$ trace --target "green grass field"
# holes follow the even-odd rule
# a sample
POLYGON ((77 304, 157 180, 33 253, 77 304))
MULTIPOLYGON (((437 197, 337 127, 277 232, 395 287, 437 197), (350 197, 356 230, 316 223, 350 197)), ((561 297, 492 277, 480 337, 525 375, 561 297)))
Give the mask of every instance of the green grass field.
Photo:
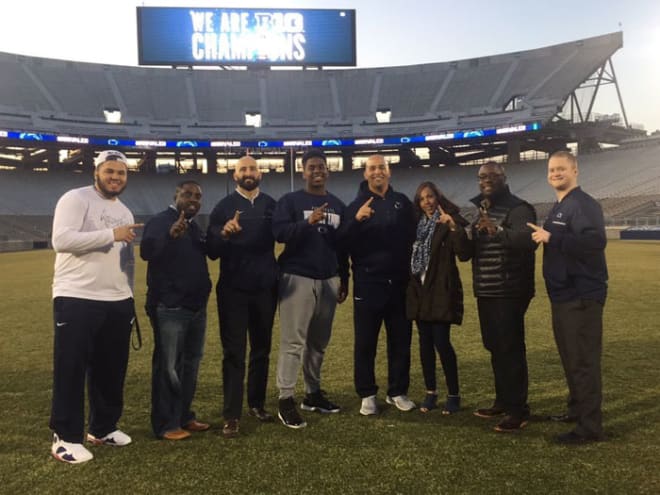
MULTIPOLYGON (((0 254, 2 306, 0 341, 0 402, 2 409, 0 448, 0 493, 224 493, 406 493, 414 494, 437 493, 660 493, 660 311, 655 299, 659 294, 660 243, 612 241, 607 251, 610 274, 610 295, 606 306, 603 365, 606 442, 582 447, 557 447, 549 439, 567 427, 543 420, 546 415, 563 411, 566 389, 549 322, 549 307, 538 269, 537 294, 526 316, 532 421, 521 434, 497 434, 492 429, 494 422, 473 417, 471 411, 492 401, 492 381, 488 353, 482 348, 467 264, 461 266, 466 293, 466 315, 463 327, 455 327, 453 338, 459 362, 463 411, 449 418, 435 411, 425 415, 384 407, 381 416, 365 418, 358 415, 359 401, 352 387, 352 316, 350 300, 339 308, 324 368, 324 388, 344 409, 339 415, 305 414, 309 427, 296 432, 279 424, 259 424, 252 417, 243 418, 240 438, 226 441, 221 434, 221 359, 214 294, 210 302, 207 342, 195 405, 199 418, 213 423, 213 429, 182 442, 170 443, 153 439, 149 426, 150 360, 153 340, 146 316, 141 312, 144 346, 139 352, 132 351, 125 390, 125 411, 120 426, 133 437, 134 443, 126 448, 92 447, 96 459, 78 467, 55 461, 50 455, 49 417, 52 355, 52 322, 50 292, 54 254, 49 251, 0 254)), ((415 332, 413 339, 410 397, 419 401, 424 393, 415 332)), ((275 327, 267 408, 276 409, 274 375, 279 328, 275 327)), ((142 309, 145 290, 145 265, 140 263, 136 282, 138 307, 142 309)), ((385 353, 380 346, 377 372, 381 387, 385 382, 385 353)), ((217 278, 217 265, 212 265, 213 278, 217 278)))

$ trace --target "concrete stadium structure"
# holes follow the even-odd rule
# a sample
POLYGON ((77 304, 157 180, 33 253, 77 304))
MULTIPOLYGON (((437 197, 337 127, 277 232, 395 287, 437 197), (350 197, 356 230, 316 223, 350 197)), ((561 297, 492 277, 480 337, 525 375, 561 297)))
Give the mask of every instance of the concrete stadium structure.
POLYGON ((55 203, 64 190, 91 183, 92 157, 99 147, 74 137, 101 136, 118 140, 133 139, 143 143, 121 147, 137 163, 124 199, 139 218, 151 216, 166 205, 181 174, 154 174, 156 158, 193 161, 193 168, 174 170, 194 174, 204 187, 205 199, 202 221, 215 202, 233 187, 225 164, 245 153, 280 161, 283 173, 265 173, 264 188, 275 197, 302 185, 291 164, 301 151, 300 141, 365 137, 363 146, 327 146, 326 151, 336 160, 343 161, 343 172, 333 173, 329 188, 347 202, 354 196, 362 171, 353 169, 365 155, 377 151, 390 155, 394 171, 393 186, 411 196, 420 180, 435 180, 446 195, 464 207, 476 192, 475 167, 456 166, 495 157, 506 162, 512 190, 537 205, 542 217, 553 197, 545 181, 544 160, 519 163, 521 153, 535 149, 541 156, 576 142, 580 148, 581 181, 590 192, 602 200, 610 222, 659 222, 660 174, 657 162, 658 139, 643 139, 615 150, 590 154, 602 142, 619 144, 632 137, 646 134, 629 128, 621 100, 622 121, 595 119, 592 112, 593 98, 585 109, 578 105, 575 92, 586 85, 616 84, 611 57, 623 44, 622 32, 532 50, 451 62, 384 68, 332 70, 204 70, 113 66, 38 58, 0 52, 0 167, 13 170, 0 170, 0 241, 47 242, 55 203), (377 138, 392 136, 431 136, 444 135, 443 141, 387 144, 377 138), (221 146, 173 149, 163 145, 170 140, 224 142, 221 146), (482 129, 511 129, 538 122, 538 130, 473 136, 470 131, 482 129), (264 148, 240 146, 242 142, 264 142, 292 140, 296 145, 264 148), (122 123, 106 123, 103 110, 120 110, 122 123), (259 113, 262 127, 245 126, 245 114, 259 113), (30 140, 30 136, 44 133, 65 139, 48 141, 30 140), (391 122, 377 123, 376 111, 391 111, 391 122), (202 174, 197 162, 205 162, 208 173, 202 174), (414 153, 422 147, 428 152, 421 158, 414 153), (464 139, 448 139, 452 133, 463 134, 464 139))
MULTIPOLYGON (((52 133, 69 139, 54 143, 32 143, 0 135, 1 165, 20 167, 58 167, 59 159, 54 150, 65 148, 82 151, 64 160, 67 165, 90 165, 93 147, 70 137, 89 136, 147 141, 147 146, 130 146, 125 149, 139 159, 142 170, 154 170, 154 157, 183 154, 209 162, 208 170, 215 171, 217 155, 240 153, 240 145, 231 150, 227 143, 245 142, 336 140, 361 137, 369 144, 383 145, 369 138, 404 137, 399 143, 389 147, 404 159, 409 136, 442 136, 440 140, 423 142, 429 153, 428 163, 454 165, 490 156, 505 155, 509 162, 517 162, 521 151, 536 150, 546 152, 563 147, 567 141, 593 138, 596 131, 600 140, 617 141, 626 136, 627 119, 622 105, 624 127, 595 125, 592 110, 593 99, 587 108, 580 108, 574 95, 586 83, 600 85, 616 82, 610 57, 624 44, 621 31, 596 37, 525 51, 449 62, 382 68, 327 70, 216 70, 128 67, 55 60, 0 53, 0 128, 30 136, 36 133, 52 133), (539 123, 540 131, 481 137, 477 131, 490 128, 510 130, 529 123, 539 123), (161 144, 170 139, 189 144, 208 139, 210 148, 168 150, 161 144), (104 110, 121 111, 122 122, 111 124, 105 121, 104 110), (589 125, 590 129, 577 130, 558 117, 563 110, 572 121, 589 125), (259 114, 261 127, 246 125, 246 115, 259 114), (377 122, 376 112, 390 112, 389 122, 377 122), (458 140, 450 138, 456 131, 471 138, 458 140), (12 147, 20 147, 24 153, 11 153, 12 147), (224 143, 214 149, 212 142, 224 143)), ((350 153, 359 152, 359 146, 353 146, 350 153)))

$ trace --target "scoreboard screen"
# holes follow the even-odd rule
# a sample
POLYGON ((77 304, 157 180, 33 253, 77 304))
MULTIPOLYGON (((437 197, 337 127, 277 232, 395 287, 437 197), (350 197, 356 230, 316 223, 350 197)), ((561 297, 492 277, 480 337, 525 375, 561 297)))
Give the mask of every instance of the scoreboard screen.
POLYGON ((235 8, 137 7, 139 65, 184 65, 285 66, 356 66, 355 21, 355 10, 339 9, 269 9, 235 8))

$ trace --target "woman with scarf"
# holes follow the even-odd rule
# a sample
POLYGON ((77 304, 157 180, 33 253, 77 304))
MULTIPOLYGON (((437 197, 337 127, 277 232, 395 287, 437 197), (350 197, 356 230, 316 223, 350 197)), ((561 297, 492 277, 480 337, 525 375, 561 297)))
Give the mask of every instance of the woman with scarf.
POLYGON ((450 341, 450 324, 461 325, 463 314, 463 292, 456 260, 468 261, 470 253, 469 242, 464 227, 469 224, 459 213, 459 208, 441 194, 433 182, 423 182, 416 191, 413 203, 418 224, 411 260, 411 276, 407 291, 407 317, 416 322, 419 332, 420 358, 427 393, 419 408, 424 413, 437 408, 438 393, 436 383, 436 362, 435 351, 439 354, 448 392, 446 401, 442 410, 443 414, 452 414, 460 410, 460 400, 456 354, 450 341))

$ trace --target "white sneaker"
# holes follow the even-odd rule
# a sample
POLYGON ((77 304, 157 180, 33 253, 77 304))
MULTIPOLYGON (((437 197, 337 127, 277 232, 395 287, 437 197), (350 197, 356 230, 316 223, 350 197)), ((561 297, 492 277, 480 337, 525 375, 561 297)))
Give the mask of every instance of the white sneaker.
POLYGON ((51 452, 54 458, 63 462, 74 464, 85 463, 93 458, 93 454, 80 443, 74 443, 66 442, 60 439, 54 432, 51 452))
POLYGON ((87 434, 87 441, 95 445, 126 446, 132 442, 132 438, 120 430, 116 430, 112 432, 101 438, 97 438, 90 433, 87 434))
POLYGON ((386 400, 387 404, 395 405, 399 410, 404 411, 408 411, 412 410, 416 408, 416 404, 405 395, 400 395, 392 397, 388 396, 387 395, 386 400))
POLYGON ((360 411, 359 411, 361 415, 367 416, 371 415, 375 415, 379 412, 376 400, 376 395, 372 395, 362 399, 360 411))

